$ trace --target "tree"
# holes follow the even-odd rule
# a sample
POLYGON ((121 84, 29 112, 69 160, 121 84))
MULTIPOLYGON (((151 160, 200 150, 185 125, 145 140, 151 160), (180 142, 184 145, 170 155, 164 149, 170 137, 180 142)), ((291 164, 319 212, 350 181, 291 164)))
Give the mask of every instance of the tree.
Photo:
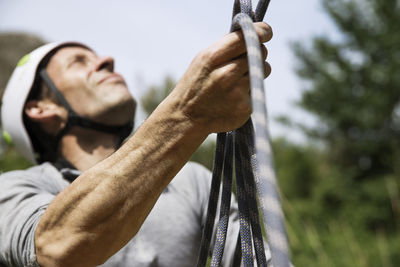
MULTIPOLYGON (((399 166, 400 156, 400 34, 397 28, 400 23, 400 2, 396 0, 322 0, 323 6, 342 34, 338 41, 333 41, 325 36, 314 37, 311 45, 295 43, 293 47, 298 60, 297 74, 307 82, 298 105, 314 115, 318 121, 317 126, 307 126, 299 124, 311 140, 320 140, 324 149, 312 152, 319 158, 307 168, 314 173, 308 199, 304 198, 300 201, 289 194, 288 199, 302 204, 302 208, 292 204, 288 214, 300 218, 293 227, 297 236, 315 250, 314 256, 326 259, 320 261, 320 266, 361 266, 391 266, 400 260, 399 246, 400 240, 400 170, 399 166), (306 237, 297 226, 298 222, 311 231, 311 237, 306 237), (305 217, 312 224, 304 224, 305 217)), ((301 158, 310 154, 302 148, 294 150, 301 158)), ((304 254, 298 253, 294 255, 301 259, 304 254)), ((294 174, 300 179, 303 172, 294 174)), ((301 263, 310 263, 308 258, 301 263)))
POLYGON ((399 170, 396 166, 399 159, 400 137, 400 34, 398 30, 400 23, 400 12, 399 1, 393 0, 361 0, 323 0, 324 6, 340 30, 343 34, 342 41, 334 43, 325 37, 316 37, 310 50, 299 44, 294 45, 296 54, 299 60, 298 75, 309 82, 310 86, 303 94, 299 105, 318 117, 321 127, 309 129, 308 134, 314 138, 320 138, 328 147, 332 161, 351 173, 355 177, 360 179, 392 173, 400 174, 399 170))

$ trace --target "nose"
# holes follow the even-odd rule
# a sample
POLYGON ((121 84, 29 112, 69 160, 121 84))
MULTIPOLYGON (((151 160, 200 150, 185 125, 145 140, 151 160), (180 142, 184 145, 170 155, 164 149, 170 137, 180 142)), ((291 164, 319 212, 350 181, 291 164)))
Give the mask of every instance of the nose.
POLYGON ((113 72, 114 70, 114 58, 113 58, 109 56, 105 56, 103 57, 99 57, 97 61, 96 67, 96 71, 100 71, 104 69, 110 71, 108 72, 113 72))

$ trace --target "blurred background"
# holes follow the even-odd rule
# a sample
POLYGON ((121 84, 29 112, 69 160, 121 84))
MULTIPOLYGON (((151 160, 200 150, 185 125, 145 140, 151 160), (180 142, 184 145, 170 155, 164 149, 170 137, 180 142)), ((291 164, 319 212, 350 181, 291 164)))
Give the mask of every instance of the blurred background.
MULTIPOLYGON (((400 261, 400 42, 400 0, 310 0, 304 1, 272 0, 265 19, 274 29, 274 38, 267 46, 269 50, 268 60, 272 66, 272 75, 265 81, 276 165, 291 247, 293 263, 297 266, 372 266, 396 267, 400 261)), ((125 77, 132 93, 141 105, 135 121, 138 127, 172 89, 196 54, 229 31, 233 0, 211 0, 193 1, 173 0, 167 1, 89 0, 85 1, 23 0, 0 0, 0 95, 13 69, 20 57, 48 41, 77 40, 87 44, 100 54, 114 56, 117 70, 125 77)), ((12 146, 0 140, 0 172, 24 168, 30 165, 15 152, 12 146)), ((198 161, 211 169, 215 139, 212 135, 193 156, 192 160, 198 161)))

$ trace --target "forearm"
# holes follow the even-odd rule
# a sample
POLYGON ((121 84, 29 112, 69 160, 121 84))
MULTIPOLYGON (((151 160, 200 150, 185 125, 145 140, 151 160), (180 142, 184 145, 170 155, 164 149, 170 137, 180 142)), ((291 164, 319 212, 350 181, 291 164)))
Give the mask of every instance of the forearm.
MULTIPOLYGON (((126 244, 137 232, 154 205, 163 190, 209 133, 230 131, 239 127, 247 121, 251 113, 251 108, 246 51, 242 35, 237 31, 226 36, 207 49, 197 55, 174 90, 127 143, 111 156, 85 172, 63 192, 57 196, 48 208, 40 221, 35 236, 35 243, 40 266, 93 266, 101 264, 126 244)), ((265 23, 255 23, 260 42, 267 42, 272 36, 271 30, 265 23)))
POLYGON ((94 266, 100 264, 114 254, 134 236, 151 210, 162 191, 186 162, 194 151, 207 135, 204 131, 199 131, 187 117, 175 109, 176 100, 172 94, 149 118, 135 134, 132 138, 125 143, 117 152, 94 167, 85 172, 53 201, 43 216, 36 231, 36 244, 39 263, 43 266, 51 265, 86 266, 94 266))

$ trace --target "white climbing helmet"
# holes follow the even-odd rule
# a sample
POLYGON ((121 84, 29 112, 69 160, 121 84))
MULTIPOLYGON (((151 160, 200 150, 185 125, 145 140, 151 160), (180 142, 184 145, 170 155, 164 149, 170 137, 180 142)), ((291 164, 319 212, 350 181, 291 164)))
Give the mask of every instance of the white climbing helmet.
POLYGON ((33 86, 37 71, 39 65, 48 54, 55 50, 65 46, 77 46, 88 47, 80 43, 74 42, 54 42, 42 46, 21 58, 12 74, 10 79, 6 87, 2 100, 1 116, 3 133, 3 136, 7 143, 13 143, 18 152, 19 152, 27 159, 33 163, 37 163, 34 149, 28 133, 23 121, 24 106, 27 98, 33 86))

